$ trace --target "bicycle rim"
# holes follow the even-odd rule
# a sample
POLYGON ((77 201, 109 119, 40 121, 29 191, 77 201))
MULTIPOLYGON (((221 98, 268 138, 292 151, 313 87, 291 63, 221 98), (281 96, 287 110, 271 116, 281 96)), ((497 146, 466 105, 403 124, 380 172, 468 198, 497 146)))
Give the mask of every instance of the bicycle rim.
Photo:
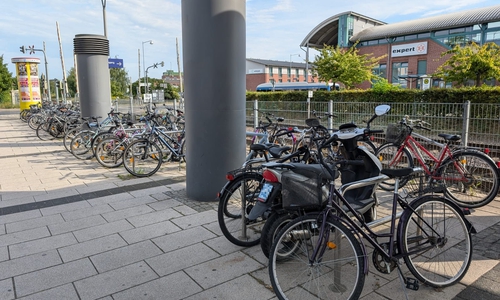
POLYGON ((126 146, 120 142, 122 141, 116 137, 112 138, 105 139, 100 142, 96 145, 95 152, 96 160, 103 166, 108 168, 112 168, 120 166, 123 162, 122 156, 126 146))
POLYGON ((294 219, 279 232, 270 252, 269 271, 272 286, 279 299, 301 300, 316 299, 358 299, 362 291, 365 278, 364 271, 364 256, 358 240, 354 237, 353 233, 337 220, 329 219, 325 225, 327 239, 319 245, 325 250, 322 254, 317 256, 313 262, 311 258, 319 238, 321 225, 317 222, 317 218, 309 216, 294 219), (293 245, 294 249, 286 250, 287 245, 293 245), (285 258, 284 253, 289 253, 285 258))
POLYGON ((407 209, 401 219, 400 226, 403 226, 400 236, 402 254, 409 254, 403 257, 407 266, 412 274, 422 282, 434 287, 444 287, 452 285, 461 280, 468 270, 472 257, 472 245, 470 233, 462 215, 459 211, 457 206, 447 199, 439 197, 427 196, 416 200, 410 204, 414 211, 407 209))
POLYGON ((260 187, 262 179, 262 175, 255 173, 250 173, 237 178, 231 182, 221 196, 218 208, 218 220, 221 230, 226 238, 235 245, 247 247, 257 245, 260 241, 262 228, 264 225, 264 221, 262 217, 250 223, 247 218, 248 215, 255 204, 256 199, 260 192, 260 187), (243 207, 243 201, 245 201, 245 205, 243 207))
POLYGON ((493 162, 487 157, 483 157, 483 153, 465 152, 461 154, 454 155, 454 158, 446 162, 443 167, 442 177, 446 187, 448 196, 462 207, 474 208, 483 206, 489 203, 496 197, 499 188, 497 168, 493 162))
MULTIPOLYGON (((412 167, 414 166, 412 157, 409 151, 405 148, 399 151, 400 146, 393 144, 384 144, 378 149, 376 154, 380 161, 383 169, 394 169, 412 167)), ((387 191, 393 191, 394 189, 395 179, 389 179, 384 181, 379 184, 380 188, 387 191)), ((408 180, 408 178, 401 178, 399 184, 400 188, 404 186, 408 180)))
POLYGON ((137 177, 146 177, 150 176, 154 174, 158 171, 161 166, 162 162, 162 153, 160 149, 157 145, 146 140, 139 140, 132 143, 126 148, 125 153, 123 157, 123 163, 127 171, 131 174, 137 177))

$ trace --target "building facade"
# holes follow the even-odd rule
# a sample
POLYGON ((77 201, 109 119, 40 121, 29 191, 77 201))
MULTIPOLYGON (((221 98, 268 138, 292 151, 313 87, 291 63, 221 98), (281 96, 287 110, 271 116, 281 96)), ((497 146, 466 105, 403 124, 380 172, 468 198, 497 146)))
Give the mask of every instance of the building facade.
POLYGON ((257 86, 262 83, 283 82, 305 82, 307 77, 307 82, 318 82, 317 78, 312 76, 311 70, 307 67, 305 63, 300 63, 289 61, 264 60, 260 59, 246 59, 246 87, 247 91, 255 91, 257 86), (306 77, 306 69, 308 73, 306 77))
MULTIPOLYGON (((441 57, 441 54, 457 45, 464 46, 473 42, 482 45, 490 41, 500 45, 500 5, 414 20, 389 24, 362 15, 351 11, 336 15, 324 21, 314 28, 305 38, 300 46, 309 49, 320 49, 327 45, 333 46, 350 47, 356 44, 359 50, 359 54, 371 54, 375 57, 386 56, 380 60, 379 65, 373 72, 385 78, 391 83, 406 88, 427 88, 431 86, 445 87, 446 83, 440 78, 433 78, 432 74, 446 61, 447 57, 441 57)), ((358 87, 362 88, 369 88, 372 83, 366 82, 358 87)), ((486 83, 492 85, 499 85, 493 80, 486 83)))

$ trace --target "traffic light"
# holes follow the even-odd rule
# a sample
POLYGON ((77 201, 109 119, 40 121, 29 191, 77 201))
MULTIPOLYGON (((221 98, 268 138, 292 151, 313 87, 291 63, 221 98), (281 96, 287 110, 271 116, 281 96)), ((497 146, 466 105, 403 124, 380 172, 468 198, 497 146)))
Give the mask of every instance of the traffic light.
POLYGON ((20 52, 25 53, 26 51, 25 46, 21 46, 20 48, 20 52))

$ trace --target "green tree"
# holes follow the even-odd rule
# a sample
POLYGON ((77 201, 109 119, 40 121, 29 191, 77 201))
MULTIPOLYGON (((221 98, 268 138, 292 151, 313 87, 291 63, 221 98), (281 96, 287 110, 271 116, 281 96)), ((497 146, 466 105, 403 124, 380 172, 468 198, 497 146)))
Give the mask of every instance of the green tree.
POLYGON ((454 48, 442 53, 440 57, 450 56, 445 63, 440 66, 433 75, 435 77, 440 77, 449 82, 454 82, 460 86, 466 86, 468 81, 473 81, 476 87, 481 86, 485 80, 492 78, 500 81, 500 47, 494 43, 487 43, 481 46, 473 42, 464 47, 455 46, 454 48))
POLYGON ((77 86, 76 71, 74 67, 72 67, 68 72, 66 80, 67 80, 68 89, 68 93, 71 95, 75 95, 77 91, 77 86))
POLYGON ((321 81, 329 82, 330 80, 334 83, 343 83, 347 89, 353 88, 355 85, 365 81, 374 79, 378 77, 372 73, 372 69, 378 65, 379 60, 386 56, 374 57, 370 54, 359 55, 356 44, 349 48, 341 48, 338 44, 337 47, 325 45, 318 56, 316 56, 313 66, 313 71, 321 81))
POLYGON ((10 92, 12 88, 16 86, 17 85, 13 85, 13 79, 12 74, 8 70, 7 64, 3 62, 3 55, 1 55, 0 58, 0 103, 3 102, 10 102, 11 100, 11 96, 10 92))
POLYGON ((127 94, 127 90, 129 83, 129 79, 127 71, 123 68, 110 68, 110 78, 111 92, 111 96, 114 97, 124 98, 127 94))

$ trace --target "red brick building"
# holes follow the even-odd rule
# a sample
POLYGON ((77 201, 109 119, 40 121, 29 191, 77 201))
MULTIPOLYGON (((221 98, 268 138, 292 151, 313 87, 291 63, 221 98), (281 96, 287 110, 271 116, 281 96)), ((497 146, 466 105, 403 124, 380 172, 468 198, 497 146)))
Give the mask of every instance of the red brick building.
MULTIPOLYGON (((390 24, 367 17, 351 11, 332 16, 318 25, 305 37, 300 46, 307 49, 306 61, 308 59, 309 49, 321 49, 325 45, 349 47, 358 42, 357 46, 360 54, 371 54, 375 57, 388 55, 379 61, 379 66, 372 71, 382 76, 392 83, 407 88, 428 88, 432 86, 444 87, 445 83, 439 78, 431 78, 439 66, 445 62, 446 58, 441 58, 441 53, 452 48, 456 45, 463 46, 473 42, 481 45, 488 42, 494 42, 500 45, 500 5, 414 20, 390 24)), ((361 84, 360 88, 370 88, 370 82, 361 84)), ((495 85, 499 83, 492 81, 487 84, 495 85)))
POLYGON ((262 83, 269 83, 273 81, 277 83, 280 82, 302 82, 306 81, 306 69, 308 69, 307 82, 318 82, 318 79, 312 76, 310 68, 306 68, 306 64, 289 61, 264 60, 260 59, 246 59, 246 89, 249 91, 255 91, 257 86, 262 83))

